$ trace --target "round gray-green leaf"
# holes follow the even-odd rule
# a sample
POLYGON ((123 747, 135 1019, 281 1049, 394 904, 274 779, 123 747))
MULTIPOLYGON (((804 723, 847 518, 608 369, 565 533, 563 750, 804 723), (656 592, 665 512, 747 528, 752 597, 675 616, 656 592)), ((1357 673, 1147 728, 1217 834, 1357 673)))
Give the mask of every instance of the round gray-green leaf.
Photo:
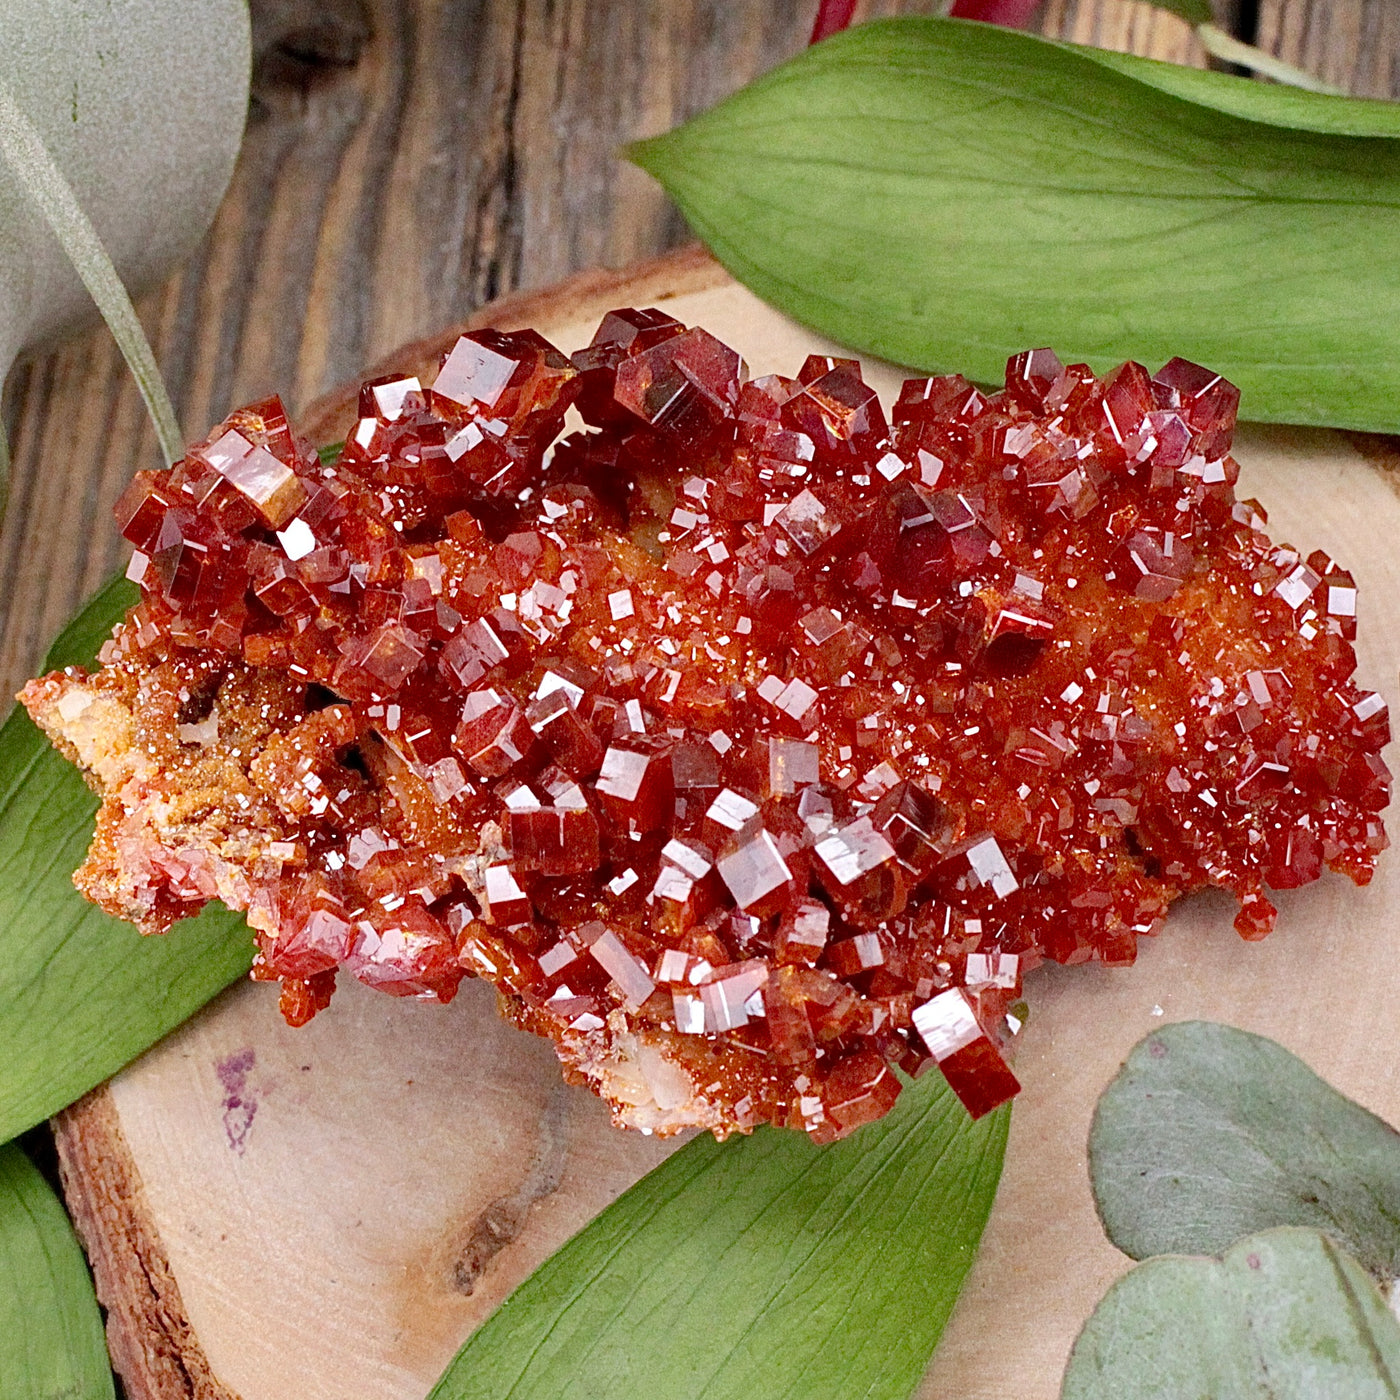
POLYGON ((687 1145, 633 1187, 535 1271, 468 1341, 433 1392, 431 1400, 852 1400, 907 1400, 928 1363, 976 1251, 996 1190, 1005 1148, 1009 1109, 972 1122, 937 1072, 907 1087, 890 1115, 832 1146, 815 1147, 800 1133, 770 1129, 721 1145, 706 1137, 687 1145))
POLYGON ((1393 1400, 1400 1392, 1400 1328, 1366 1271, 1328 1238, 1310 1229, 1282 1228, 1242 1239, 1219 1260, 1161 1257, 1137 1266, 1110 1289, 1076 1340, 1062 1386, 1062 1400, 1357 1400, 1393 1400))
POLYGON ((17 1146, 0 1146, 0 1394, 7 1400, 112 1400, 114 1390, 101 1319, 86 1263, 60 1202, 17 1146))
POLYGON ((1296 1056, 1269 1039, 1216 1023, 1184 1022, 1153 1032, 1136 1046, 1099 1101, 1090 1133, 1089 1163, 1096 1204, 1110 1240, 1132 1258, 1173 1253, 1218 1255, 1240 1236, 1282 1225, 1309 1226, 1329 1234, 1381 1279, 1400 1276, 1400 1133, 1327 1084, 1296 1056))
POLYGON ((631 147, 631 157, 658 178, 724 265, 767 302, 844 343, 922 369, 999 382, 1008 355, 1041 344, 1102 370, 1128 357, 1154 366, 1177 354, 1210 366, 1240 385, 1246 418, 1400 431, 1400 278, 1400 109, 1394 104, 1322 95, 1055 43, 990 25, 910 17, 861 25, 813 47, 677 130, 631 147))
MULTIPOLYGON (((252 940, 241 917, 214 906, 160 937, 143 938, 133 927, 102 912, 80 896, 70 880, 91 839, 97 802, 76 769, 53 749, 23 711, 16 709, 0 728, 0 1047, 0 1143, 39 1122, 111 1075, 186 1018, 251 966, 252 940)), ((123 579, 105 586, 60 636, 46 661, 49 668, 88 663, 134 599, 134 589, 123 579)))

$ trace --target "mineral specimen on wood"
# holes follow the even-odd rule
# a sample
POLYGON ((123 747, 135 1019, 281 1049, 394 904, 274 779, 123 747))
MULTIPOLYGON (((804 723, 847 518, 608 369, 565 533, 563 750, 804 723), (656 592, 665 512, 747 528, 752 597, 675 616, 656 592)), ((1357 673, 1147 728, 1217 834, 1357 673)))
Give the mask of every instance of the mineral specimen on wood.
POLYGON ((397 377, 364 385, 358 425, 330 465, 296 437, 276 399, 236 412, 171 471, 139 473, 117 509, 143 596, 90 675, 65 671, 30 684, 22 699, 104 797, 80 889, 153 933, 215 896, 246 912, 259 944, 254 977, 280 981, 284 1014, 299 1024, 328 1004, 338 971, 396 995, 450 999, 464 975, 489 979, 513 1021, 552 1038, 568 1073, 592 1084, 622 1123, 664 1133, 695 1124, 721 1134, 769 1120, 830 1141, 889 1110, 905 1073, 936 1064, 974 1114, 994 1108, 1018 1088, 1006 1060, 1024 974, 1043 961, 1128 963, 1178 895, 1212 884, 1235 894, 1244 937, 1267 934, 1275 916, 1266 891, 1316 880, 1324 865, 1365 883, 1384 844, 1386 706, 1353 684, 1356 584, 1337 562, 1270 542, 1260 506, 1235 499, 1230 441, 1238 395, 1221 377, 1177 359, 1155 374, 1130 362, 1101 379, 1040 349, 1012 358, 1003 390, 990 395, 957 376, 908 381, 889 416, 853 361, 811 356, 795 376, 748 380, 734 351, 656 311, 618 310, 572 361, 533 332, 475 332, 458 341, 431 387, 397 377), (589 426, 559 439, 571 405, 589 426))

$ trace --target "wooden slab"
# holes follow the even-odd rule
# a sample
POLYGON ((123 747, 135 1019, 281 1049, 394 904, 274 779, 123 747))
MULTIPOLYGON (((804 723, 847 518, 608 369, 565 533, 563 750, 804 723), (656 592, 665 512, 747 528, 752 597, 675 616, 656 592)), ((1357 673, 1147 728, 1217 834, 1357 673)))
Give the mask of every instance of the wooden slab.
MULTIPOLYGON (((665 1153, 666 1145, 614 1131, 591 1095, 560 1085, 549 1047, 498 1023, 487 990, 469 984, 450 1008, 394 1001, 346 982, 329 1012, 299 1032, 281 1025, 270 988, 241 985, 57 1122, 70 1203, 93 1256, 119 1362, 133 1400, 201 1395, 214 1400, 418 1400, 468 1332, 540 1259, 665 1153)), ((1400 862, 1390 860, 1366 891, 1335 878, 1280 896, 1280 930, 1263 944, 1245 944, 1232 932, 1228 902, 1208 896, 1187 902, 1131 970, 1043 968, 1028 981, 1032 1011, 1017 1065, 1026 1089, 1014 1112, 1005 1176, 983 1249, 920 1395, 926 1400, 1052 1400, 1072 1337, 1108 1283, 1127 1266, 1100 1233, 1087 1186, 1083 1147, 1094 1101, 1132 1043, 1164 1021, 1209 1016, 1275 1036, 1369 1108, 1400 1122, 1400 1083, 1386 1050, 1400 1018, 1400 962, 1392 954, 1400 862)), ((1362 589, 1361 677, 1395 702, 1400 643, 1400 502, 1389 477, 1342 434, 1251 429, 1241 433, 1242 492, 1266 501, 1276 537, 1331 551, 1356 573, 1362 589)), ((537 326, 566 349, 584 343, 601 313, 618 304, 655 303, 739 347, 754 373, 797 368, 806 352, 830 348, 735 285, 694 251, 618 275, 573 280, 552 295, 501 304, 492 319, 537 326)), ((346 422, 349 401, 341 394, 310 413, 320 437, 346 422)), ((425 343, 405 351, 404 368, 425 367, 439 346, 425 343)), ((901 377, 888 366, 866 366, 886 397, 901 377)))

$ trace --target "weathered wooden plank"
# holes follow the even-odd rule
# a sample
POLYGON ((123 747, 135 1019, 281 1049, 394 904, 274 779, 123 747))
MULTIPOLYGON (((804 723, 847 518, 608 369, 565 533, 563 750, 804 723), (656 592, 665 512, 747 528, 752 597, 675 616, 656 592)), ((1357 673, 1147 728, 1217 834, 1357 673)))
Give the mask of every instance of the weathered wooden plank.
POLYGON ((1143 0, 1050 0, 1043 17, 1043 32, 1074 42, 1118 51, 1135 53, 1194 66, 1204 66, 1207 54, 1190 25, 1179 17, 1143 0))
MULTIPOLYGON (((810 6, 799 2, 617 5, 607 0, 341 0, 261 0, 255 7, 260 41, 284 40, 259 62, 247 139, 228 197, 208 238, 183 271, 138 301, 187 433, 199 433, 238 403, 278 390, 298 407, 396 346, 461 319, 492 296, 545 284, 589 266, 621 264, 672 246, 689 236, 657 187, 615 156, 619 145, 685 118, 802 46, 811 22, 810 6)), ((9 694, 31 670, 56 629, 123 554, 109 517, 112 503, 135 467, 155 464, 155 443, 108 335, 93 329, 12 374, 5 408, 14 452, 12 506, 0 536, 0 694, 9 694)))
POLYGON ((1385 98, 1400 97, 1400 8, 1390 0, 1345 0, 1344 4, 1325 0, 1259 0, 1257 43, 1263 50, 1309 71, 1352 94, 1385 98))

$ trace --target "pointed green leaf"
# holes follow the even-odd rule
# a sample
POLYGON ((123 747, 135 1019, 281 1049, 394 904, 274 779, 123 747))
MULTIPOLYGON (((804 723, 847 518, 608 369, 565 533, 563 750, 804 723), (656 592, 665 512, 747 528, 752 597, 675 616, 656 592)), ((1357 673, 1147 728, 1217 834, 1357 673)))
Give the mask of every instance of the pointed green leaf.
MULTIPOLYGON (((253 943, 241 918, 214 905, 163 937, 143 938, 134 928, 103 913, 77 893, 70 880, 91 839, 97 802, 76 769, 53 749, 23 711, 17 708, 0 728, 0 1047, 0 1143, 35 1124, 101 1082, 186 1018, 250 966, 253 943)), ((134 599, 134 589, 123 579, 105 586, 60 636, 47 659, 50 668, 89 662, 134 599)))
POLYGON ((1193 25, 1208 24, 1213 20, 1213 12, 1209 0, 1151 0, 1155 6, 1176 14, 1193 25))
POLYGON ((1215 1023, 1189 1022, 1167 1026, 1140 1041, 1099 1101, 1090 1134, 1089 1159, 1096 1204, 1111 1241, 1134 1259, 1166 1253, 1218 1254, 1243 1235, 1283 1225, 1309 1226, 1329 1234, 1380 1278, 1400 1276, 1400 1133, 1328 1085, 1295 1056, 1271 1040, 1215 1023))
POLYGON ((0 1394, 7 1400, 112 1400, 114 1390, 99 1310, 83 1255, 61 1203, 16 1145, 0 1146, 0 1394))
POLYGON ((829 1147, 816 1148, 801 1134, 770 1129, 720 1146, 707 1136, 686 1146, 637 1184, 541 1266, 470 1339, 433 1392, 431 1400, 747 1400, 814 1400, 818 1397, 906 1400, 927 1365, 974 1255, 998 1184, 1010 1110, 972 1122, 939 1075, 932 1072, 908 1088, 888 1117, 829 1147))
POLYGON ((1156 1258, 1135 1268, 1110 1289, 1076 1340, 1064 1380, 1060 1400, 1323 1400, 1393 1400, 1400 1392, 1400 1327, 1364 1270, 1328 1238, 1311 1230, 1283 1228, 1245 1238, 1226 1252, 1222 1261, 1174 1257, 1156 1258))
POLYGON ((695 228, 734 275, 783 311, 848 344, 905 364, 997 382, 1010 353, 1046 343, 1101 370, 1129 356, 1154 365, 1178 354, 1218 369, 1240 385, 1247 417, 1394 431, 1400 428, 1400 283, 1390 272, 1400 261, 1400 105, 1328 96, 1055 43, 992 26, 924 17, 864 24, 814 47, 675 131, 631 148, 632 157, 661 181, 695 228))

